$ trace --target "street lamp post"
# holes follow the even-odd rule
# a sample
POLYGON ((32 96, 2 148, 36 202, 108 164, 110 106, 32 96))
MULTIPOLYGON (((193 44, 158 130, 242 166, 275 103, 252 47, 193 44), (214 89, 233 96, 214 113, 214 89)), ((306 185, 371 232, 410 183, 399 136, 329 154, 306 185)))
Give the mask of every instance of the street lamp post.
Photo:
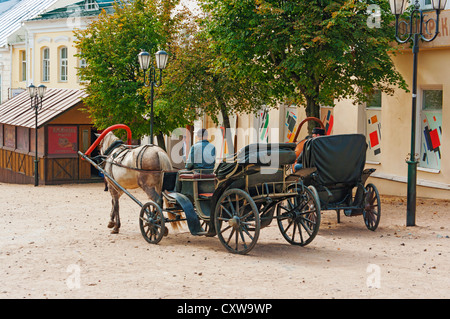
POLYGON ((32 84, 27 88, 31 99, 31 109, 35 111, 35 126, 36 130, 35 135, 35 161, 34 159, 35 167, 35 181, 34 186, 39 186, 39 175, 38 170, 39 166, 38 147, 38 112, 42 107, 42 100, 47 88, 45 85, 41 85, 38 87, 36 87, 32 84))
POLYGON ((138 56, 140 67, 144 72, 144 84, 146 87, 151 86, 151 103, 150 126, 150 144, 153 144, 153 130, 154 120, 153 107, 154 91, 154 87, 158 87, 162 85, 162 71, 166 66, 168 58, 168 54, 163 50, 158 51, 155 55, 156 61, 156 68, 152 64, 150 67, 150 54, 143 50, 138 56), (157 81, 156 76, 156 70, 159 69, 159 81, 157 81), (148 78, 148 84, 146 78, 147 69, 149 73, 148 78))
POLYGON ((416 210, 416 194, 417 172, 417 166, 418 162, 416 157, 415 148, 416 121, 417 89, 417 67, 419 48, 419 39, 428 42, 433 41, 437 36, 439 32, 439 17, 440 11, 444 9, 447 0, 432 0, 432 4, 436 14, 436 18, 427 18, 421 8, 418 0, 416 0, 408 22, 404 20, 399 21, 399 17, 406 9, 408 0, 390 0, 391 11, 395 16, 396 20, 395 27, 395 34, 396 40, 400 43, 405 43, 412 39, 413 43, 413 73, 412 96, 412 109, 411 132, 411 148, 407 162, 408 166, 407 204, 407 217, 406 226, 415 226, 416 210), (435 26, 434 34, 431 34, 428 29, 430 20, 434 22, 435 26), (399 27, 403 25, 405 31, 399 34, 399 27))

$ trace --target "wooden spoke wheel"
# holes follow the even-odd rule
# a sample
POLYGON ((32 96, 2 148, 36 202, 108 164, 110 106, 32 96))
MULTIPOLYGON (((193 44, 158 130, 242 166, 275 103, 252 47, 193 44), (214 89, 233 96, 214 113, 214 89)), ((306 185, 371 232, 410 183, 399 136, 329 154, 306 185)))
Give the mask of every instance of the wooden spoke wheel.
POLYGON ((214 219, 216 231, 220 241, 224 247, 232 253, 241 254, 247 254, 255 245, 258 239, 260 230, 260 223, 259 212, 255 203, 248 193, 240 189, 229 189, 220 197, 217 203, 215 213, 215 219, 214 219))
POLYGON ((379 193, 375 185, 370 183, 365 187, 365 192, 363 204, 363 216, 367 229, 374 231, 378 227, 380 219, 381 211, 381 203, 379 193))
POLYGON ((283 236, 290 244, 295 245, 304 246, 310 243, 318 233, 320 224, 321 216, 320 205, 318 199, 315 195, 315 191, 307 187, 296 187, 287 190, 298 194, 279 203, 277 209, 277 221, 280 231, 283 236))
POLYGON ((153 244, 157 244, 162 238, 166 234, 165 221, 164 216, 158 204, 152 202, 148 202, 142 206, 140 213, 139 222, 140 229, 142 235, 146 241, 153 244))

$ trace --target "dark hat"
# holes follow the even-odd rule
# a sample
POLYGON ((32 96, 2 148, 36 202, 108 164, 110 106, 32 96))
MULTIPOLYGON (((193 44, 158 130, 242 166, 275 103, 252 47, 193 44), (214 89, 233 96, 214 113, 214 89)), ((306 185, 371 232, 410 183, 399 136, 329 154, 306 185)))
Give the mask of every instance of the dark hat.
POLYGON ((314 129, 313 127, 312 134, 322 135, 325 135, 325 130, 321 128, 317 127, 315 127, 314 129))
POLYGON ((203 129, 199 129, 197 132, 197 136, 200 138, 203 138, 208 137, 208 133, 206 129, 202 128, 203 129))

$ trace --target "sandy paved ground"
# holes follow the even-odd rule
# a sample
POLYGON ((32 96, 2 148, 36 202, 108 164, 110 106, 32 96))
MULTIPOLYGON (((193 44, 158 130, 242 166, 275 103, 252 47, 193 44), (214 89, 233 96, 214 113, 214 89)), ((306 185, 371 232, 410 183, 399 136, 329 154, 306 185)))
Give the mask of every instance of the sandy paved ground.
MULTIPOLYGON (((211 238, 191 236, 186 227, 180 231, 173 231, 157 245, 146 244, 140 233, 138 223, 139 207, 126 196, 121 199, 121 233, 113 236, 107 226, 110 209, 110 197, 101 184, 54 186, 11 185, 2 183, 0 187, 0 298, 262 298, 449 298, 450 291, 450 201, 418 200, 417 227, 405 227, 406 207, 404 198, 382 197, 382 220, 376 232, 367 231, 361 217, 341 217, 341 223, 337 225, 335 212, 324 212, 319 234, 311 244, 302 248, 289 245, 282 237, 275 222, 263 229, 256 247, 246 256, 233 255, 227 252, 216 237, 211 238)), ((145 197, 141 191, 132 192, 145 203, 145 197)))

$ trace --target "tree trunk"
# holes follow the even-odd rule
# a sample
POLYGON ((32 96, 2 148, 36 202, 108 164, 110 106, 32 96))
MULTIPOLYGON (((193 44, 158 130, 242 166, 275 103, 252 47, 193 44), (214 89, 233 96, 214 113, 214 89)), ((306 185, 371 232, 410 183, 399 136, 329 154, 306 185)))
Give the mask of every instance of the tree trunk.
POLYGON ((228 147, 227 152, 228 150, 227 154, 230 155, 234 154, 234 145, 231 132, 231 126, 229 117, 225 103, 221 102, 223 103, 220 103, 220 108, 223 120, 223 125, 225 129, 225 137, 226 143, 228 147))
MULTIPOLYGON (((307 90, 307 87, 301 85, 300 81, 300 77, 295 73, 291 73, 290 77, 297 85, 299 90, 303 95, 306 100, 306 106, 305 111, 307 117, 314 117, 320 120, 320 105, 316 103, 319 96, 320 90, 320 83, 314 81, 314 94, 307 90), (307 91, 311 94, 306 94, 307 91)), ((308 134, 310 135, 315 127, 321 125, 315 121, 308 121, 308 134)))
MULTIPOLYGON (((320 119, 320 107, 316 102, 316 97, 310 96, 305 96, 306 102, 306 116, 309 117, 314 117, 320 119)), ((308 133, 311 134, 313 128, 314 128, 320 125, 315 121, 308 121, 308 133)))

